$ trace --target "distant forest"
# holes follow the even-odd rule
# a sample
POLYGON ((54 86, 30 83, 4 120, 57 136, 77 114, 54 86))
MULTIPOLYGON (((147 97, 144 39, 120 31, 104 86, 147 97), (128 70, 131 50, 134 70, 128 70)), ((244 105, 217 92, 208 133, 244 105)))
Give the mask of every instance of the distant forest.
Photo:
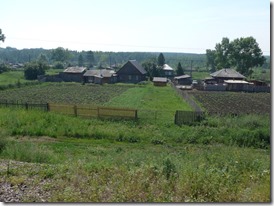
MULTIPOLYGON (((142 64, 148 61, 157 61, 157 58, 160 52, 113 52, 91 51, 83 51, 79 52, 66 49, 59 47, 60 50, 64 51, 66 54, 66 59, 58 60, 67 65, 75 66, 81 64, 85 66, 89 66, 91 61, 94 67, 102 66, 103 67, 115 66, 119 67, 125 63, 129 60, 135 59, 142 64)), ((58 59, 54 56, 54 52, 59 48, 49 50, 41 48, 31 49, 25 49, 19 50, 15 48, 8 47, 6 48, 0 48, 0 63, 14 63, 12 64, 21 63, 25 63, 38 60, 42 56, 46 60, 48 64, 53 65, 58 59)), ((192 65, 192 70, 208 70, 207 65, 207 61, 206 54, 182 53, 168 53, 162 52, 165 58, 165 63, 176 69, 179 62, 181 63, 182 67, 186 70, 190 69, 192 65)), ((266 56, 267 62, 262 66, 266 69, 270 69, 270 57, 266 56)))

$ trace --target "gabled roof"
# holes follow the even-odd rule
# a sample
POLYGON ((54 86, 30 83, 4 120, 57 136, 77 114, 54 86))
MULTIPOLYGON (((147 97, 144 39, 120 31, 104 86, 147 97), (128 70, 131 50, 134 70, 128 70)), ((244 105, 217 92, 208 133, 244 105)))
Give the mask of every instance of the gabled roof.
POLYGON ((185 74, 187 75, 183 75, 174 77, 174 79, 183 79, 190 78, 192 76, 185 74))
POLYGON ((167 78, 165 77, 154 77, 153 80, 153 82, 165 82, 166 83, 167 82, 167 78))
POLYGON ((174 69, 167 64, 164 64, 163 66, 163 70, 169 71, 173 71, 174 69))
POLYGON ((108 77, 115 76, 116 72, 115 74, 115 71, 106 69, 103 69, 99 70, 89 70, 83 75, 86 76, 97 76, 97 77, 99 76, 104 77, 108 77))
POLYGON ((69 67, 62 72, 69 73, 82 73, 88 68, 84 67, 80 67, 76 66, 77 67, 69 67))
POLYGON ((224 69, 219 70, 209 75, 213 76, 211 77, 216 77, 231 78, 240 78, 244 79, 247 78, 235 70, 233 69, 224 68, 224 69))
POLYGON ((143 67, 135 60, 131 60, 127 61, 129 62, 138 70, 140 70, 138 71, 142 74, 146 74, 147 73, 143 67))

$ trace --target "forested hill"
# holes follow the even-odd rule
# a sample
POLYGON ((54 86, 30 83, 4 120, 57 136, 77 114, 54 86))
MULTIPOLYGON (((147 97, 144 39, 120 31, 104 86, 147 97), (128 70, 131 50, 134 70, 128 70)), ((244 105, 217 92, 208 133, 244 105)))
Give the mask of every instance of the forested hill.
MULTIPOLYGON (((109 64, 119 66, 123 64, 129 60, 134 59, 142 63, 146 61, 157 61, 157 58, 160 52, 111 52, 93 51, 88 54, 88 51, 83 51, 81 52, 63 49, 67 54, 68 58, 64 62, 74 65, 78 65, 79 59, 81 57, 84 65, 89 61, 89 58, 93 58, 93 64, 96 65, 109 66, 109 64), (93 57, 88 57, 91 53, 93 57)), ((56 61, 53 57, 53 53, 55 49, 48 50, 40 48, 32 49, 25 49, 19 50, 15 48, 8 47, 6 48, 0 48, 0 62, 13 63, 24 63, 37 60, 41 55, 45 56, 49 64, 52 64, 56 61)), ((186 69, 191 67, 191 60, 193 69, 198 68, 206 68, 206 54, 177 53, 163 53, 167 64, 168 64, 172 67, 176 68, 179 62, 186 69)))
MULTIPOLYGON (((6 48, 0 48, 0 63, 24 63, 37 60, 42 56, 46 60, 48 64, 54 64, 57 60, 68 65, 79 65, 80 60, 84 66, 88 66, 92 61, 92 65, 97 66, 101 66, 106 67, 110 65, 115 65, 119 67, 129 60, 135 59, 142 64, 143 63, 148 61, 153 62, 153 61, 157 62, 157 58, 160 52, 113 52, 91 51, 83 51, 79 52, 66 49, 60 47, 55 49, 51 49, 49 50, 41 48, 29 49, 25 49, 19 50, 15 48, 8 47, 6 48)), ((184 53, 174 53, 170 52, 168 53, 162 52, 165 58, 165 62, 171 66, 171 67, 176 68, 179 62, 180 62, 183 68, 187 70, 191 68, 195 70, 206 69, 207 59, 206 54, 184 53)), ((263 68, 270 69, 270 57, 266 55, 266 62, 263 66, 263 68)))

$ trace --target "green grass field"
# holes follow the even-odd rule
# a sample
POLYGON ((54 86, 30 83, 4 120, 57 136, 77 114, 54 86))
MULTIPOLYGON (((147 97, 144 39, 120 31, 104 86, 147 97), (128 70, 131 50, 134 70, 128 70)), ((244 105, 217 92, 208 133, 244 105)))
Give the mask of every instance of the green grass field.
POLYGON ((28 82, 30 81, 26 80, 25 80, 23 71, 8 71, 10 72, 5 72, 1 74, 0 75, 0 86, 12 84, 13 86, 13 84, 17 84, 19 80, 21 83, 28 82))

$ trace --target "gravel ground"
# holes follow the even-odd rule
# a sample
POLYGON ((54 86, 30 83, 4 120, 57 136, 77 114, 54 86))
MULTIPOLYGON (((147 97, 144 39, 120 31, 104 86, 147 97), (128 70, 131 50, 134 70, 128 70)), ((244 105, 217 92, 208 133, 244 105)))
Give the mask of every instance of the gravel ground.
POLYGON ((49 179, 45 179, 36 174, 44 168, 38 164, 29 163, 13 161, 5 160, 0 160, 0 177, 1 175, 0 184, 0 202, 14 202, 12 203, 19 202, 47 202, 52 194, 44 188, 48 185, 53 181, 49 179))

